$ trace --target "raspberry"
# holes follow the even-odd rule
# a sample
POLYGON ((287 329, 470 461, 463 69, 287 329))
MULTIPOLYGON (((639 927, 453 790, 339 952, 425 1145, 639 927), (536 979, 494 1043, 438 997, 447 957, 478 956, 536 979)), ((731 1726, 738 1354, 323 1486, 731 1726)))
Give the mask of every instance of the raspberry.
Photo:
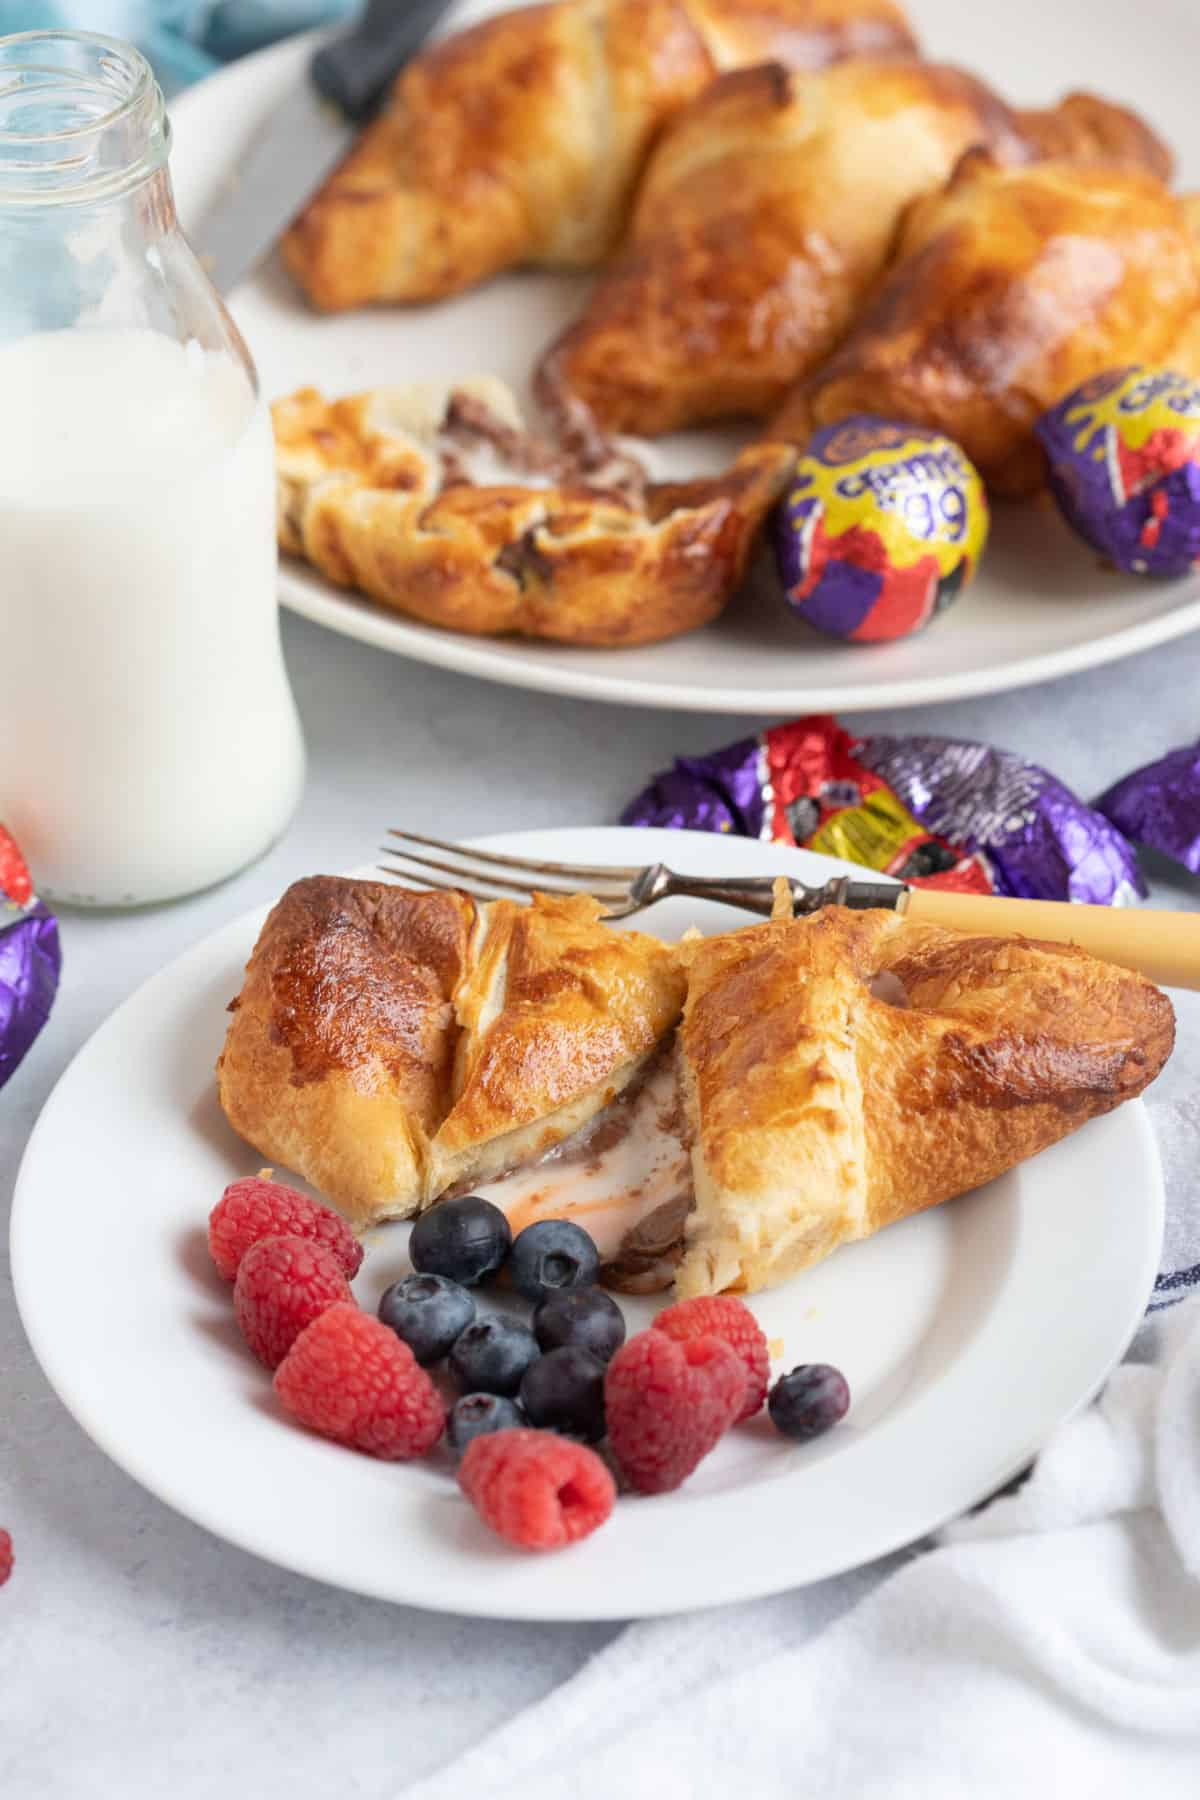
POLYGON ((612 1475, 595 1451, 552 1433, 516 1427, 477 1437, 468 1444, 458 1472, 458 1483, 485 1523, 508 1542, 523 1548, 539 1550, 559 1548, 588 1536, 610 1516, 617 1495, 612 1475))
POLYGON ((665 1492, 680 1486, 740 1414, 746 1399, 746 1366, 730 1345, 715 1337, 689 1338, 679 1341, 654 1328, 635 1335, 616 1354, 606 1370, 605 1395, 610 1449, 631 1485, 643 1493, 665 1492))
POLYGON ((301 1237, 273 1236, 255 1242, 241 1259, 234 1291, 234 1303, 238 1324, 249 1347, 271 1369, 280 1364, 301 1332, 322 1312, 335 1303, 354 1301, 341 1264, 334 1251, 301 1237))
POLYGON ((208 1236, 210 1252, 219 1273, 231 1282, 235 1279, 242 1256, 250 1246, 265 1237, 283 1235, 312 1239, 335 1252, 347 1277, 352 1279, 361 1265, 364 1251, 340 1215, 289 1187, 266 1179, 267 1170, 261 1176, 239 1180, 229 1185, 210 1215, 208 1236))
POLYGON ((11 1534, 6 1530, 0 1529, 0 1586, 4 1585, 11 1576, 14 1564, 14 1555, 11 1534))
POLYGON ((770 1379, 770 1356, 766 1337, 754 1316, 741 1301, 731 1296, 718 1295, 687 1299, 668 1307, 653 1320, 653 1327, 678 1341, 704 1336, 716 1337, 730 1345, 744 1361, 748 1377, 746 1399, 737 1420, 748 1419, 760 1410, 766 1397, 770 1379))
POLYGON ((423 1456, 439 1440, 445 1424, 445 1405, 429 1376, 416 1362, 408 1346, 378 1320, 350 1303, 330 1306, 302 1332, 275 1374, 274 1386, 282 1403, 302 1424, 338 1442, 388 1461, 423 1456))

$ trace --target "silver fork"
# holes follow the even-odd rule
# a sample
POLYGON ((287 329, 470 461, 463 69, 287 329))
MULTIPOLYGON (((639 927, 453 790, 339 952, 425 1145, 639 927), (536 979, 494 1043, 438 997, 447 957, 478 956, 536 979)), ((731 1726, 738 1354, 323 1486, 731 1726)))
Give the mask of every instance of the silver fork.
MULTIPOLYGON (((383 847, 380 854, 392 860, 382 866, 386 874, 409 873, 404 864, 452 878, 438 881, 423 873, 418 878, 424 887, 459 890, 484 901, 515 894, 526 899, 536 892, 569 895, 585 893, 597 899, 607 920, 625 919, 667 898, 682 897, 720 902, 768 918, 773 911, 777 875, 752 878, 708 878, 682 874, 659 862, 639 867, 610 867, 535 860, 479 850, 419 834, 390 829, 388 834, 402 843, 441 853, 437 859, 406 848, 383 847)), ((839 905, 857 909, 896 908, 908 891, 902 884, 862 881, 839 876, 817 887, 788 877, 795 915, 813 913, 828 905, 839 905)))
MULTIPOLYGON (((819 886, 786 876, 795 917, 813 914, 828 906, 893 910, 914 921, 992 937, 1023 937, 1080 947, 1101 959, 1135 971, 1164 986, 1200 990, 1200 914, 1012 898, 838 876, 819 886)), ((459 890, 485 901, 515 894, 525 899, 538 891, 554 894, 591 893, 609 920, 627 919, 670 896, 720 902, 766 918, 773 914, 777 876, 710 878, 682 874, 657 861, 643 866, 597 866, 531 859, 473 848, 394 828, 389 833, 403 848, 384 847, 385 873, 406 875, 426 887, 459 890), (409 848, 410 844, 439 853, 432 857, 409 848), (438 881, 425 871, 451 878, 438 881)))

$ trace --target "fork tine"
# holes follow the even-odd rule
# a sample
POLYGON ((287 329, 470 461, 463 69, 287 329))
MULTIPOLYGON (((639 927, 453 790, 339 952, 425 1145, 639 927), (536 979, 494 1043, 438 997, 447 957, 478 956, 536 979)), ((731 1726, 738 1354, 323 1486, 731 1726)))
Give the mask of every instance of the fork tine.
MULTIPOLYGON (((488 903, 507 896, 501 894, 489 893, 460 880, 456 882, 443 882, 420 876, 422 886, 441 891, 465 893, 481 902, 488 903)), ((609 903, 595 896, 600 901, 605 919, 621 919, 640 909, 628 901, 621 903, 609 903)), ((380 871, 388 875, 404 874, 403 870, 384 864, 379 866, 380 871)), ((498 886, 511 885, 496 877, 491 885, 498 886)), ((391 855, 396 854, 387 850, 384 854, 391 855)), ((482 877, 486 881, 492 878, 482 877)), ((575 893, 580 890, 568 890, 575 893)))
MULTIPOLYGON (((538 881, 524 882, 508 875, 491 875, 488 870, 470 866, 460 867, 455 864, 422 856, 414 852, 383 847, 381 854, 443 873, 482 880, 493 886, 506 887, 527 895, 537 889, 544 892, 562 895, 569 895, 585 891, 592 892, 596 898, 607 901, 623 901, 627 896, 627 887, 623 884, 601 891, 601 884, 593 883, 582 889, 578 884, 562 884, 538 881)), ((469 859, 472 853, 464 850, 462 856, 469 859)))
MULTIPOLYGON (((422 887, 443 891, 464 893, 482 902, 491 902, 504 896, 486 892, 470 886, 464 882, 443 882, 421 876, 413 878, 419 881, 422 887)), ((405 871, 384 864, 378 865, 381 872, 391 876, 403 875, 405 871)))
MULTIPOLYGON (((531 895, 535 889, 544 895, 577 895, 581 893, 591 893, 599 900, 624 900, 628 894, 626 887, 621 886, 599 891, 599 882, 591 887, 565 886, 556 882, 523 882, 512 875, 492 875, 488 869, 459 868, 458 862, 441 862, 433 857, 418 857, 415 850, 390 850, 384 849, 379 854, 397 861, 414 862, 424 869, 437 869, 438 875, 457 875, 469 881, 488 882, 488 887, 506 887, 519 895, 531 895)), ((464 855, 470 855, 470 851, 464 851, 464 855)))
POLYGON ((590 881, 607 879, 630 883, 641 871, 641 867, 603 867, 526 859, 503 854, 471 849, 458 844, 389 827, 388 835, 438 851, 457 855, 493 865, 530 873, 558 875, 590 881))

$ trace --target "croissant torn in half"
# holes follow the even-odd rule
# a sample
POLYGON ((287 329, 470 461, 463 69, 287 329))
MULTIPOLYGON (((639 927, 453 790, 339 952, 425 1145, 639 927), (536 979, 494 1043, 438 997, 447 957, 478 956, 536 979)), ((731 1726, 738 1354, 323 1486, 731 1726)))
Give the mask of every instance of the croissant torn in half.
POLYGON ((428 623, 474 634, 512 633, 592 646, 630 646, 658 641, 703 625, 719 614, 741 577, 756 530, 785 479, 792 457, 785 445, 751 446, 720 477, 676 484, 646 484, 639 469, 595 439, 578 438, 569 449, 550 446, 528 433, 509 389, 491 378, 444 386, 383 389, 330 402, 310 388, 274 404, 279 542, 284 551, 304 557, 337 585, 357 587, 383 604, 428 623))
POLYGON ((232 1125, 265 1156, 300 1172, 359 1226, 413 1213, 449 1191, 481 1187, 521 1222, 570 1210, 573 1189, 590 1230, 602 1219, 617 1286, 659 1288, 676 1275, 681 1294, 759 1290, 887 1224, 983 1183, 1141 1091, 1159 1072, 1173 1045, 1171 1004, 1145 980, 1071 949, 1022 940, 975 937, 881 913, 826 912, 675 946, 602 925, 595 902, 579 897, 477 906, 464 896, 320 878, 296 884, 270 915, 252 955, 218 1066, 220 1100, 232 1125), (620 1192, 597 1196, 607 1139, 624 1140, 637 1113, 655 1122, 669 1149, 620 1192), (677 1083, 684 1117, 673 1125, 669 1092, 677 1083))
POLYGON ((584 1125, 634 1080, 679 1016, 685 986, 675 953, 656 939, 603 927, 594 899, 541 897, 528 908, 504 900, 482 906, 455 891, 415 892, 379 883, 316 877, 294 884, 270 913, 251 957, 218 1065, 219 1099, 233 1127, 265 1156, 301 1173, 358 1227, 412 1215, 451 1186, 484 1182, 507 1168, 540 1156, 584 1125))
POLYGON ((501 13, 438 43, 413 60, 398 78, 388 107, 304 210, 283 240, 284 261, 316 305, 334 311, 380 301, 428 301, 454 294, 506 268, 528 263, 591 267, 609 252, 624 226, 632 190, 654 137, 670 116, 724 70, 774 57, 798 67, 819 67, 847 56, 914 52, 914 41, 896 0, 560 0, 501 13))
POLYGON ((770 426, 770 435, 802 443, 820 428, 862 411, 932 427, 957 440, 997 494, 1018 498, 1036 492, 1044 481, 1044 458, 1033 431, 1040 414, 1089 376, 1129 363, 1164 364, 1200 376, 1200 243, 1195 202, 1179 199, 1150 174, 1049 161, 1023 168, 1003 168, 981 151, 965 156, 945 190, 918 203, 906 219, 896 259, 876 296, 832 359, 799 385, 770 426))

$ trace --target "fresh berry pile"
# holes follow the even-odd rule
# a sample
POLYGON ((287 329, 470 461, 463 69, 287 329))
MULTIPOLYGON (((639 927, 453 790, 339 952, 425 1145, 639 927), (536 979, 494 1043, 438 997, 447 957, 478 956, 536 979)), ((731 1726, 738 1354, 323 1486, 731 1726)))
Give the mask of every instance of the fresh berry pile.
MULTIPOLYGON (((766 1408, 780 1435, 805 1442, 840 1421, 850 1404, 845 1378, 826 1364, 803 1365, 770 1385, 770 1354, 765 1335, 746 1305, 729 1295, 676 1302, 628 1342, 622 1309, 597 1284, 601 1261, 591 1236, 571 1220, 540 1220, 514 1236, 502 1211, 480 1196, 466 1196, 438 1203, 413 1226, 409 1248, 414 1272, 385 1289, 375 1317, 359 1308, 349 1285, 362 1263, 362 1248, 337 1213, 280 1184, 263 1175, 230 1184, 209 1219, 209 1245, 216 1268, 233 1285, 235 1315, 248 1346, 274 1373, 274 1390, 285 1411, 314 1433, 386 1461, 424 1457, 443 1439, 458 1463, 458 1484, 484 1522, 507 1542, 533 1550, 559 1548, 587 1536, 609 1517, 618 1484, 645 1495, 669 1492, 686 1480, 730 1428, 766 1408), (475 1289, 497 1277, 533 1307, 528 1323, 480 1308, 475 1289)), ((4 1579, 5 1534, 0 1533, 0 1580, 4 1579)))

